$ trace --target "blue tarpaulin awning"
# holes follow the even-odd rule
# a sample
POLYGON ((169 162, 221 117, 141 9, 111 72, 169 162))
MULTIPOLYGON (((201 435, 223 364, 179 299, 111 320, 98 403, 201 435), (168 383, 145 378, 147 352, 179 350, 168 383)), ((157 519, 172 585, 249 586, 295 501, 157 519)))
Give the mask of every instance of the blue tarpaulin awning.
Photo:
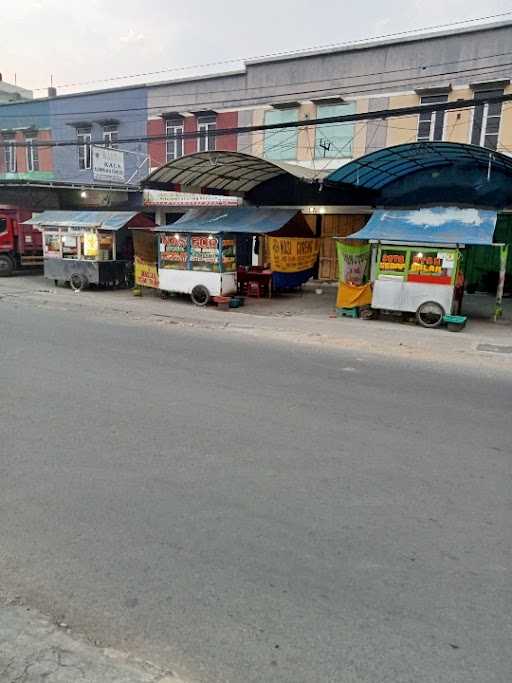
POLYGON ((416 244, 471 245, 492 245, 497 218, 497 211, 469 208, 447 207, 437 207, 412 210, 376 210, 367 225, 357 233, 350 235, 350 239, 386 242, 396 242, 416 244))
POLYGON ((158 226, 154 231, 167 232, 210 233, 214 234, 223 233, 267 234, 280 230, 294 219, 300 216, 300 224, 305 221, 302 215, 295 209, 261 209, 253 207, 240 207, 242 208, 214 209, 194 209, 189 211, 181 218, 173 224, 165 226, 158 226))
POLYGON ((118 211, 46 211, 35 215, 24 223, 42 227, 59 228, 72 228, 95 229, 114 231, 119 230, 125 226, 138 214, 138 212, 118 211))

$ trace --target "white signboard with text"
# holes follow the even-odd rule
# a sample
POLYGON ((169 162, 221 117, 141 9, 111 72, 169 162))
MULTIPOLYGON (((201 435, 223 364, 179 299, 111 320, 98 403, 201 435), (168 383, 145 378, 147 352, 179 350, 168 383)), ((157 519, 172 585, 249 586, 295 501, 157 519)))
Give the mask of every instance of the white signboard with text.
POLYGON ((93 146, 92 150, 93 160, 93 176, 95 180, 116 182, 125 183, 125 175, 124 152, 119 150, 105 147, 93 146))
POLYGON ((241 205, 242 201, 239 197, 181 192, 155 190, 151 189, 145 189, 143 193, 143 201, 145 207, 173 207, 173 206, 190 208, 203 207, 213 207, 217 206, 228 207, 236 207, 241 205))

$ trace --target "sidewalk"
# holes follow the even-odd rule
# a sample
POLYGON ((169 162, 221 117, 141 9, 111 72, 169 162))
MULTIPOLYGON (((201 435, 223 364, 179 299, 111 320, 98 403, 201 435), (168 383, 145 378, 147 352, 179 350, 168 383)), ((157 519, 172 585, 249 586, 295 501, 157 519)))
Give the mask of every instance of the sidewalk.
POLYGON ((110 650, 100 649, 74 638, 65 625, 58 627, 33 611, 18 605, 7 605, 0 603, 0 683, 75 683, 79 682, 84 683, 180 683, 180 679, 171 672, 164 672, 149 663, 131 659, 120 653, 110 650))
MULTIPOLYGON (((403 323, 385 319, 369 321, 335 317, 336 287, 321 285, 322 293, 316 294, 316 286, 307 287, 302 294, 292 294, 271 299, 247 299, 247 305, 241 308, 222 311, 213 306, 201 308, 192 305, 188 297, 173 297, 163 300, 153 291, 145 289, 143 297, 134 297, 130 290, 88 290, 78 294, 63 286, 57 288, 40 276, 23 275, 0 280, 0 301, 26 303, 85 311, 95 315, 109 316, 153 324, 204 328, 291 344, 307 344, 374 354, 444 363, 468 364, 511 370, 512 366, 512 325, 509 320, 496 324, 487 319, 471 318, 465 330, 459 333, 450 332, 445 329, 427 330, 413 323, 403 323)), ((482 299, 483 306, 474 298, 467 302, 475 313, 489 305, 489 301, 482 299)))

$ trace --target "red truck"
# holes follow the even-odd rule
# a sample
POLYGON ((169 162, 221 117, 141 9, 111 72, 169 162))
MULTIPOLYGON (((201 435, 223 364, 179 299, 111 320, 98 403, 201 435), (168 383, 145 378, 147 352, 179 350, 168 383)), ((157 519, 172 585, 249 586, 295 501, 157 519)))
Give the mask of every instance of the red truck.
POLYGON ((32 217, 32 211, 14 206, 6 205, 0 205, 0 277, 10 275, 17 269, 43 265, 42 236, 40 231, 28 225, 22 223, 32 217))

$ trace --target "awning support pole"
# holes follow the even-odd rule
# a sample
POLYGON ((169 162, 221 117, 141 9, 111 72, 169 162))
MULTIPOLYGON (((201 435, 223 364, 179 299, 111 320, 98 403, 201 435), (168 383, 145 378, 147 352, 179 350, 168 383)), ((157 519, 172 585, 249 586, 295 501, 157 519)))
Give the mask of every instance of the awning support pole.
POLYGON ((503 317, 503 307, 502 305, 508 257, 508 245, 500 245, 500 265, 499 278, 496 301, 494 320, 496 322, 503 317))

